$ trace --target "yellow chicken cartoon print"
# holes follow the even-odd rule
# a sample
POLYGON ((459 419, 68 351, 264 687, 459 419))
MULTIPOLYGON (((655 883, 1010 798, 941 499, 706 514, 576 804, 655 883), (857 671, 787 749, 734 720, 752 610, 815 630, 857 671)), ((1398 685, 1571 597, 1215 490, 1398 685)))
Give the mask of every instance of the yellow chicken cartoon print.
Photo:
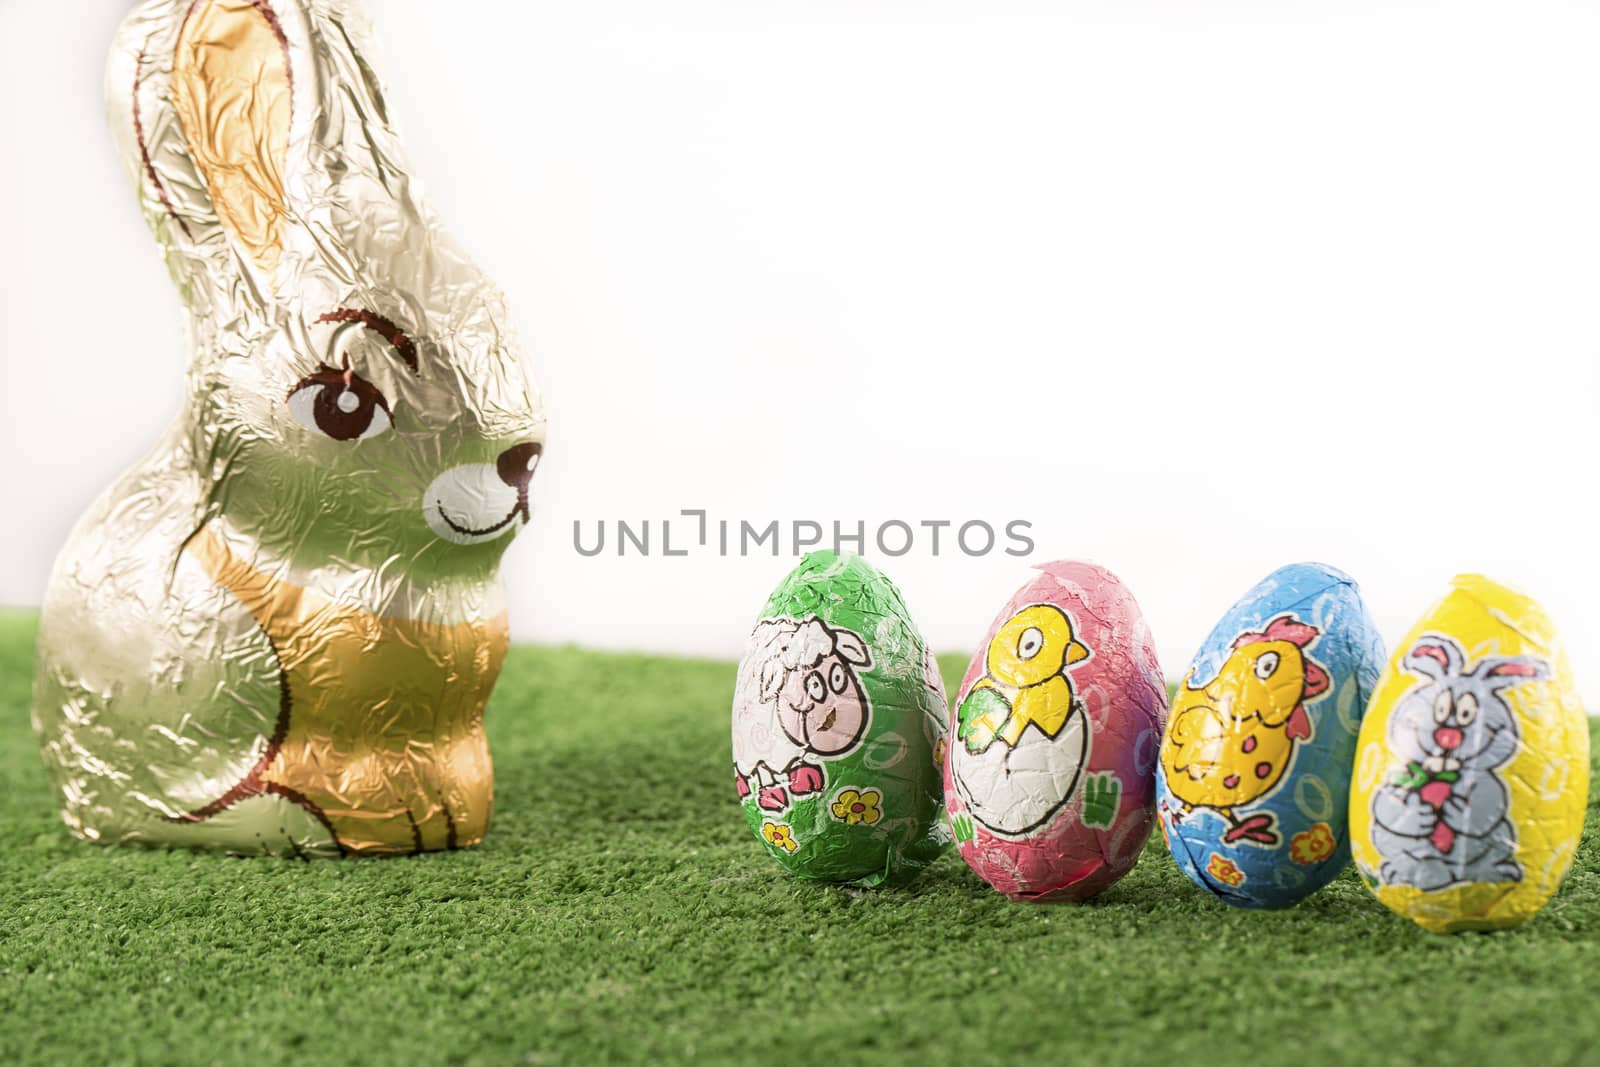
POLYGON ((997 630, 986 651, 986 673, 973 685, 958 709, 958 739, 975 755, 989 748, 997 740, 1014 749, 1030 725, 1052 740, 1059 734, 1073 709, 1074 693, 1066 669, 1089 658, 1090 650, 1075 638, 1071 621, 1063 610, 1051 604, 1036 604, 1019 610, 997 630))
POLYGON ((1197 809, 1210 809, 1229 825, 1222 840, 1274 847, 1281 842, 1271 812, 1241 818, 1236 809, 1258 802, 1271 794, 1283 780, 1298 743, 1311 739, 1312 725, 1304 704, 1329 690, 1329 673, 1307 655, 1308 646, 1319 636, 1320 630, 1286 613, 1273 619, 1262 631, 1241 633, 1215 678, 1201 687, 1192 684, 1193 671, 1176 692, 1160 757, 1168 788, 1182 807, 1172 816, 1177 822, 1197 809))

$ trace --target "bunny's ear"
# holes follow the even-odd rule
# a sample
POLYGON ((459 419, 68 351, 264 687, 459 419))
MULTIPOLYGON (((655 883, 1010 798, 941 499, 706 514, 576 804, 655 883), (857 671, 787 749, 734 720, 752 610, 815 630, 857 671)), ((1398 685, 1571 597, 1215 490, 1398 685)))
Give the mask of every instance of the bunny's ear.
POLYGON ((1445 636, 1429 634, 1422 637, 1406 654, 1404 664, 1409 671, 1437 680, 1460 673, 1464 658, 1460 645, 1453 639, 1445 636))
POLYGON ((188 12, 181 25, 172 59, 171 98, 191 159, 208 192, 212 210, 238 250, 269 277, 275 271, 282 249, 287 206, 284 185, 294 93, 289 41, 271 0, 199 0, 188 12))
POLYGON ((269 290, 284 248, 290 210, 286 187, 290 185, 296 109, 307 110, 318 97, 305 0, 148 0, 125 19, 112 50, 107 76, 107 94, 112 123, 153 230, 171 256, 169 260, 182 286, 195 271, 236 274, 235 257, 259 274, 269 290))
POLYGON ((1548 663, 1541 659, 1525 656, 1485 658, 1475 669, 1474 673, 1489 682, 1492 688, 1501 688, 1516 684, 1547 679, 1551 673, 1548 663))

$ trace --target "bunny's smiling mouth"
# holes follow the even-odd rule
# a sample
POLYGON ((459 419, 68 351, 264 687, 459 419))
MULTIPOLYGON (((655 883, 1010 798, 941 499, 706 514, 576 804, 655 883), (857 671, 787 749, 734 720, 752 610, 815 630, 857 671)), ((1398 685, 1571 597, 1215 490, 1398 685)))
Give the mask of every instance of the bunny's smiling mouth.
POLYGON ((526 520, 528 508, 525 499, 520 499, 506 516, 494 524, 480 528, 472 528, 457 523, 445 510, 442 504, 436 505, 436 511, 442 521, 451 529, 464 536, 477 537, 488 535, 502 530, 520 516, 526 520))
POLYGON ((452 467, 436 477, 424 492, 421 512, 427 524, 438 537, 456 544, 467 545, 502 539, 519 529, 518 518, 525 524, 530 520, 529 483, 543 450, 539 442, 525 442, 502 451, 493 463, 476 463, 452 467))

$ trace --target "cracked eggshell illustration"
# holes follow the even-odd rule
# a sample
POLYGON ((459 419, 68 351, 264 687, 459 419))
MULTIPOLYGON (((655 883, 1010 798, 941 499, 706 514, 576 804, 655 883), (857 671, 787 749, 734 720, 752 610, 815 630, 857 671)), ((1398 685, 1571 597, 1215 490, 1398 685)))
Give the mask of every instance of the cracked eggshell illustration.
POLYGON ((997 616, 965 673, 951 713, 944 777, 946 811, 961 856, 989 885, 1014 900, 1084 900, 1112 885, 1133 867, 1149 834, 1154 810, 1154 772, 1165 709, 1165 687, 1150 631, 1131 592, 1110 572, 1093 564, 1065 561, 1039 565, 1039 574, 1017 591, 997 616))
POLYGON ((68 828, 85 839, 304 856, 378 855, 469 846, 483 838, 492 812, 492 771, 481 715, 508 646, 498 560, 529 515, 529 487, 544 446, 545 412, 498 291, 446 234, 426 203, 384 105, 370 29, 358 3, 330 0, 149 0, 126 17, 113 44, 106 81, 111 123, 137 197, 182 300, 189 357, 186 404, 152 453, 98 497, 59 553, 42 606, 32 720, 68 828))
POLYGON ((858 556, 821 551, 808 554, 771 595, 754 626, 738 670, 732 713, 733 784, 751 830, 781 865, 801 878, 869 886, 907 881, 939 855, 948 840, 941 818, 939 763, 944 743, 945 699, 937 668, 894 583, 858 556))
POLYGON ((1357 735, 1384 659, 1383 641, 1352 578, 1328 566, 1303 562, 1278 569, 1246 593, 1214 627, 1178 685, 1169 712, 1157 770, 1159 821, 1170 853, 1189 879, 1230 905, 1251 908, 1291 907, 1332 880, 1349 862, 1348 806, 1357 735))
POLYGON ((1573 861, 1585 818, 1589 777, 1589 725, 1558 633, 1537 602, 1477 574, 1456 577, 1448 594, 1429 609, 1395 650, 1377 686, 1361 731, 1350 814, 1355 862, 1363 880, 1388 908, 1435 932, 1512 927, 1533 918, 1556 892, 1573 861))

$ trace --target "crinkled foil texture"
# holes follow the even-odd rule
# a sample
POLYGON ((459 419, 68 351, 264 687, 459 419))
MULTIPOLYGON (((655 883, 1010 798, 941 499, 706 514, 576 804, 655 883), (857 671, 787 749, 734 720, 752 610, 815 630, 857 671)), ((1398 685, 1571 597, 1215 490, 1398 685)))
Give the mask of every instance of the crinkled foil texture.
POLYGON ((937 667, 894 584, 861 558, 824 551, 808 554, 771 595, 756 622, 738 672, 732 715, 733 779, 748 826, 777 862, 799 878, 870 886, 906 882, 939 855, 949 839, 941 817, 940 760, 943 754, 945 702, 937 667))
POLYGON ((1383 641, 1354 580, 1340 570, 1314 562, 1281 566, 1252 587, 1218 620, 1177 686, 1159 760, 1157 789, 1162 831, 1173 860, 1197 886, 1233 907, 1290 908, 1332 881, 1349 864, 1350 836, 1346 817, 1358 732, 1384 658, 1383 641))
POLYGON ((1081 561, 1044 563, 1001 609, 968 667, 951 711, 949 753, 945 762, 945 802, 960 855, 990 886, 1014 899, 1039 902, 1086 899, 1108 888, 1133 868, 1151 829, 1154 815, 1154 769, 1165 710, 1165 688, 1152 636, 1132 593, 1109 571, 1081 561))
POLYGON ((1365 883, 1387 907, 1435 933, 1517 926, 1535 916, 1556 893, 1574 859, 1585 821, 1590 765, 1589 724, 1564 647, 1552 621, 1537 602, 1480 575, 1460 575, 1396 647, 1377 685, 1361 729, 1349 810, 1354 861, 1365 883))
POLYGON ((155 449, 99 497, 72 531, 51 575, 42 610, 33 720, 67 826, 84 839, 298 855, 378 855, 473 845, 488 829, 494 789, 482 714, 508 645, 498 558, 529 516, 529 486, 543 452, 545 413, 497 289, 463 254, 428 207, 385 108, 369 26, 357 5, 316 0, 153 0, 127 17, 112 48, 106 86, 111 124, 139 202, 181 299, 189 358, 184 405, 155 449))

